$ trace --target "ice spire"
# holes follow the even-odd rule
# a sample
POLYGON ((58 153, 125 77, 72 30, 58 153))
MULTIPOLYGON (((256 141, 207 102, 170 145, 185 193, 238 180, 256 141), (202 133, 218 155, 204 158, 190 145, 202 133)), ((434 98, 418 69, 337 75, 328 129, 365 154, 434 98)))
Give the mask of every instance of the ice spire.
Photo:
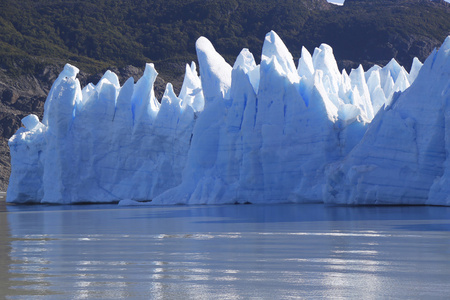
POLYGON ((274 31, 270 31, 266 36, 264 42, 262 52, 262 61, 267 61, 267 63, 274 58, 276 58, 277 62, 281 68, 284 74, 289 78, 291 82, 298 82, 299 78, 293 59, 292 55, 287 48, 281 39, 274 31))
POLYGON ((215 49, 214 47, 208 39, 204 37, 200 37, 196 43, 196 47, 197 55, 200 67, 200 73, 204 97, 206 102, 214 99, 218 97, 223 98, 227 98, 228 93, 231 86, 231 74, 232 68, 225 60, 215 49))
POLYGON ((300 77, 305 76, 306 78, 310 78, 313 76, 314 72, 314 67, 312 57, 308 50, 304 47, 302 47, 301 54, 298 65, 298 69, 297 70, 300 77))
POLYGON ((184 81, 183 82, 179 97, 183 101, 182 106, 184 107, 187 105, 191 106, 195 112, 201 112, 204 108, 204 99, 201 82, 200 77, 199 79, 196 69, 196 65, 193 61, 190 66, 186 64, 184 81))

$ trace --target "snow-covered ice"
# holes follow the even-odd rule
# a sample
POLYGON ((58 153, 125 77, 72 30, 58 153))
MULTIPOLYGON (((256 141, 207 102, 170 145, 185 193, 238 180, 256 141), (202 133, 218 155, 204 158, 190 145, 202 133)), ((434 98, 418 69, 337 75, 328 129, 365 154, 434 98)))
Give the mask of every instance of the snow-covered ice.
POLYGON ((168 84, 161 100, 156 99, 153 88, 157 73, 153 64, 147 64, 144 74, 136 84, 131 77, 122 87, 115 73, 107 71, 97 85, 89 84, 82 89, 77 78, 78 69, 68 64, 53 85, 47 99, 42 123, 33 115, 23 118, 24 126, 9 141, 12 159, 12 170, 7 196, 7 202, 65 203, 122 201, 123 205, 152 199, 151 204, 192 204, 301 202, 450 204, 447 194, 450 171, 449 145, 445 130, 450 125, 445 107, 449 99, 449 39, 422 64, 415 58, 409 73, 393 59, 384 67, 375 66, 366 71, 361 66, 349 72, 339 70, 331 47, 323 43, 312 54, 304 47, 296 67, 292 56, 278 35, 272 31, 265 36, 260 65, 247 48, 243 49, 231 67, 205 37, 199 38, 196 44, 200 77, 197 72, 195 63, 186 66, 185 78, 179 96, 174 93, 172 85, 168 84))

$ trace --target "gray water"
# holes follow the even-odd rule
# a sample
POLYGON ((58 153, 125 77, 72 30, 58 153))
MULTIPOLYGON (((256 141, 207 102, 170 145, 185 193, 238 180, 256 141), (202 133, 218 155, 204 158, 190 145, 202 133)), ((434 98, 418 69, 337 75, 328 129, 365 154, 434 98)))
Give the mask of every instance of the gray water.
POLYGON ((113 205, 65 206, 7 206, 0 213, 0 295, 8 299, 118 299, 122 298, 153 299, 279 299, 299 298, 410 299, 448 298, 450 294, 450 207, 348 207, 292 204, 288 205, 253 205, 146 207, 125 208, 113 205))

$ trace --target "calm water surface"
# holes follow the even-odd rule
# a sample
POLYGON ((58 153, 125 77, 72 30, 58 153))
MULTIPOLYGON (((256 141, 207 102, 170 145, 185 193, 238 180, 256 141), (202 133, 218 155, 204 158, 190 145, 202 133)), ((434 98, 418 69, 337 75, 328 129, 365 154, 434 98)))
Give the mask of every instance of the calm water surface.
POLYGON ((122 298, 163 299, 248 299, 331 298, 378 299, 382 298, 407 299, 447 298, 450 294, 450 207, 346 207, 309 205, 241 205, 223 206, 121 207, 114 205, 65 206, 4 206, 0 208, 0 295, 8 299, 117 299, 122 298))

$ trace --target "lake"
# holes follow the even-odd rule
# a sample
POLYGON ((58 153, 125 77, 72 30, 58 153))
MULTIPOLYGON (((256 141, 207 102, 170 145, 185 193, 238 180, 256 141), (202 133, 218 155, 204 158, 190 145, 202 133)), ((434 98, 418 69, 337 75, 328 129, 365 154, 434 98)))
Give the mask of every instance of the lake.
POLYGON ((447 298, 450 293, 450 208, 413 206, 349 207, 312 204, 202 206, 140 207, 123 207, 115 205, 35 206, 4 206, 0 206, 0 294, 7 299, 117 299, 121 298, 154 299, 253 299, 334 298, 376 299, 385 298, 404 299, 447 298))

